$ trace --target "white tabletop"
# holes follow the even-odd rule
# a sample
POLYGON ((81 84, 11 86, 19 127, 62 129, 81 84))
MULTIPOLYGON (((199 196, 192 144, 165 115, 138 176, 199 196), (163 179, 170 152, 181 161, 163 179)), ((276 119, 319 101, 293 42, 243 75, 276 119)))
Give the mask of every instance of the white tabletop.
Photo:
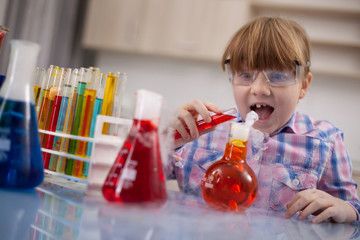
POLYGON ((313 224, 307 220, 299 222, 296 218, 286 219, 280 214, 268 213, 258 209, 248 209, 244 214, 238 214, 213 210, 208 207, 201 198, 175 191, 169 190, 167 203, 157 208, 145 207, 141 205, 132 206, 106 202, 103 198, 86 196, 81 192, 72 190, 48 183, 44 184, 34 190, 10 190, 0 189, 0 239, 14 240, 63 239, 85 239, 89 240, 96 239, 142 239, 146 240, 155 239, 202 239, 206 240, 213 239, 330 239, 343 239, 356 238, 359 233, 360 227, 354 224, 337 224, 328 222, 319 224, 313 224))

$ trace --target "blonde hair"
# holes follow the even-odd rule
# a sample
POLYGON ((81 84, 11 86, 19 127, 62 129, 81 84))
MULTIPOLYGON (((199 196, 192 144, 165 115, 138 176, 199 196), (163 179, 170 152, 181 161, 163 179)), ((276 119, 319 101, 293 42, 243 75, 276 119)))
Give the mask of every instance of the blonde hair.
POLYGON ((304 72, 306 75, 310 70, 307 64, 310 63, 310 46, 308 37, 306 31, 298 24, 294 21, 277 17, 261 17, 253 20, 239 29, 232 38, 228 44, 222 58, 222 67, 225 71, 225 61, 230 58, 230 67, 231 71, 238 71, 245 67, 248 69, 257 70, 273 69, 282 70, 295 70, 295 62, 305 67, 304 72))

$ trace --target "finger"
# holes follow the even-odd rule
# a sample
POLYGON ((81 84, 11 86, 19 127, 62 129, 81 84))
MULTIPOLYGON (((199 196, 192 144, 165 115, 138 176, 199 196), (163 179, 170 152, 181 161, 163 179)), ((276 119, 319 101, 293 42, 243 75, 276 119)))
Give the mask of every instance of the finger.
POLYGON ((219 114, 223 112, 221 108, 214 104, 210 102, 204 102, 204 104, 207 108, 208 110, 213 112, 219 114))
POLYGON ((302 196, 297 196, 299 193, 293 198, 296 198, 294 202, 293 199, 287 204, 287 210, 285 213, 285 217, 289 218, 293 216, 299 211, 303 210, 309 203, 309 201, 304 198, 300 197, 302 196))
POLYGON ((195 111, 203 118, 205 122, 210 123, 212 121, 211 116, 209 110, 206 105, 198 100, 194 100, 193 102, 194 102, 193 106, 195 111))
MULTIPOLYGON (((195 139, 199 137, 199 135, 198 130, 196 125, 196 121, 193 115, 188 110, 184 109, 179 109, 178 112, 178 116, 177 121, 175 126, 178 131, 182 137, 186 140, 190 140, 190 136, 195 139)), ((190 105, 193 106, 195 105, 190 105)))
POLYGON ((322 199, 316 199, 312 201, 311 202, 311 203, 306 206, 299 215, 297 219, 302 220, 306 218, 311 214, 313 214, 313 215, 319 211, 323 212, 323 210, 331 206, 326 200, 322 199))
POLYGON ((174 122, 174 127, 176 131, 180 134, 183 139, 188 140, 190 139, 190 135, 187 130, 187 129, 184 125, 183 121, 180 119, 176 119, 174 122))
POLYGON ((318 215, 312 219, 312 222, 315 223, 320 223, 336 215, 336 208, 334 207, 329 207, 323 211, 318 215))
POLYGON ((299 196, 301 195, 297 194, 286 204, 286 208, 288 209, 295 204, 296 201, 299 201, 297 200, 301 197, 299 196))
POLYGON ((199 133, 197 128, 196 121, 191 117, 187 117, 183 119, 185 123, 185 124, 190 132, 190 136, 195 139, 199 137, 199 133))

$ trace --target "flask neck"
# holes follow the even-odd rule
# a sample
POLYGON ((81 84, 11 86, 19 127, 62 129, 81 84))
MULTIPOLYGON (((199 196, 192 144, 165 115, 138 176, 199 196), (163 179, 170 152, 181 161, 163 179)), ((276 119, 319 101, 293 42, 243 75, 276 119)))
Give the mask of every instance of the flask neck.
POLYGON ((222 159, 235 161, 241 163, 246 163, 247 144, 247 142, 246 142, 242 145, 244 146, 237 146, 233 144, 229 143, 226 144, 225 151, 222 159))
POLYGON ((157 131, 158 129, 159 123, 159 119, 148 120, 144 120, 134 119, 133 124, 133 128, 136 128, 138 132, 144 132, 157 131))
POLYGON ((6 80, 0 92, 0 96, 2 97, 25 102, 34 102, 33 97, 33 92, 31 86, 33 78, 35 74, 37 58, 40 50, 40 46, 36 43, 20 40, 13 40, 10 42, 11 48, 10 60, 9 63, 6 78, 6 80))

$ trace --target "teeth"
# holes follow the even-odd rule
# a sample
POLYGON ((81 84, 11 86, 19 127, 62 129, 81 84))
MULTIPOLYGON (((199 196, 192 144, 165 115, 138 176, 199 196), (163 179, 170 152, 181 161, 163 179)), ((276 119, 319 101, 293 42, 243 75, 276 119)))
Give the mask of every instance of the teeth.
POLYGON ((266 104, 255 104, 256 108, 266 107, 266 104))

